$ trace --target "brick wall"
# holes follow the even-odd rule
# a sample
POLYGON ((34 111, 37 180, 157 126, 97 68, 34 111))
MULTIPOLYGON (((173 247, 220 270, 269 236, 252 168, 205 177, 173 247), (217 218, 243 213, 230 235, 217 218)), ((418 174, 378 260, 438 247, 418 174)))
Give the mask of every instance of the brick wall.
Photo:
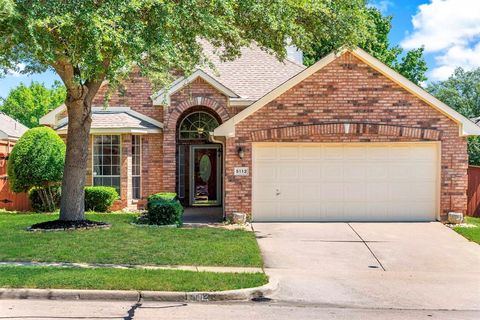
POLYGON ((178 121, 184 114, 192 111, 195 107, 202 106, 211 109, 212 113, 216 114, 223 122, 229 119, 231 115, 227 103, 227 97, 202 79, 198 78, 188 86, 172 95, 170 99, 171 101, 170 106, 166 108, 164 124, 164 133, 163 150, 164 154, 163 161, 163 190, 174 192, 176 189, 176 160, 175 156, 176 148, 176 130, 178 121))
POLYGON ((251 203, 252 177, 240 177, 232 175, 235 166, 251 167, 252 142, 257 141, 290 142, 380 142, 441 140, 441 196, 440 203, 442 219, 450 211, 466 212, 467 164, 468 158, 465 138, 459 137, 458 125, 448 118, 356 58, 349 52, 342 56, 242 121, 236 127, 236 137, 227 139, 226 151, 225 210, 228 215, 236 211, 251 212, 251 203), (237 146, 243 146, 245 150, 245 158, 241 161, 237 154, 237 146), (349 124, 350 131, 346 134, 344 124, 349 124))

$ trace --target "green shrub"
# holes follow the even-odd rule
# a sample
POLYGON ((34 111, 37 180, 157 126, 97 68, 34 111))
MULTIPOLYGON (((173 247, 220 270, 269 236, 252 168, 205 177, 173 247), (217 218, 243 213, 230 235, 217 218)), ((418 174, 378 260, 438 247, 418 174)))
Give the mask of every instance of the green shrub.
POLYGON ((27 192, 34 188, 41 188, 34 192, 34 207, 38 202, 36 201, 40 198, 42 211, 55 211, 55 200, 52 193, 46 191, 50 187, 58 186, 63 176, 65 153, 66 148, 64 142, 60 137, 53 129, 46 127, 40 127, 29 129, 18 141, 13 148, 8 161, 8 178, 11 189, 15 192, 27 192))
POLYGON ((161 200, 168 201, 173 200, 177 200, 177 194, 174 192, 160 192, 162 193, 158 193, 148 196, 147 200, 149 204, 150 203, 161 200))
POLYGON ((41 187, 36 187, 32 188, 29 192, 29 197, 32 208, 35 212, 50 212, 59 208, 61 195, 60 188, 59 186, 52 186, 47 188, 41 187), (54 209, 52 210, 52 205, 46 205, 44 199, 44 195, 45 193, 49 195, 53 200, 53 205, 54 209))
POLYGON ((174 225, 181 226, 182 222, 184 209, 178 200, 176 193, 158 193, 148 197, 147 208, 147 216, 148 223, 152 224, 161 225, 174 225))
POLYGON ((114 187, 100 186, 90 186, 85 188, 85 210, 91 211, 104 212, 108 211, 112 205, 115 200, 118 199, 119 195, 114 187))

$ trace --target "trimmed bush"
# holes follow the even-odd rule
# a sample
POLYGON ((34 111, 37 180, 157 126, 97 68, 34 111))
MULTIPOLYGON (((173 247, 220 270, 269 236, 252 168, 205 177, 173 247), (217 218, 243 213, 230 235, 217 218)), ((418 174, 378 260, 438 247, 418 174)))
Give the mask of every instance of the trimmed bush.
POLYGON ((85 210, 91 211, 104 212, 108 211, 112 205, 115 200, 118 199, 119 195, 114 187, 100 186, 90 186, 85 188, 85 210))
POLYGON ((156 201, 167 201, 178 200, 177 195, 175 192, 163 192, 155 194, 148 196, 147 201, 149 202, 147 203, 152 203, 156 201))
POLYGON ((65 153, 66 148, 65 144, 58 134, 53 129, 46 127, 39 127, 37 128, 29 129, 18 141, 13 148, 8 161, 8 177, 10 188, 15 192, 26 192, 33 188, 39 188, 35 194, 33 199, 42 201, 42 211, 55 211, 55 200, 50 192, 45 192, 50 187, 58 186, 63 176, 65 153))
POLYGON ((146 215, 149 224, 164 225, 174 225, 180 226, 182 225, 184 209, 178 200, 176 193, 158 193, 148 197, 147 210, 147 215, 146 215))
POLYGON ((59 209, 61 194, 59 186, 46 187, 48 188, 40 187, 36 187, 32 188, 29 192, 29 198, 31 203, 32 209, 36 212, 51 212, 52 210, 51 206, 45 204, 44 198, 44 194, 47 194, 52 197, 55 209, 59 209))

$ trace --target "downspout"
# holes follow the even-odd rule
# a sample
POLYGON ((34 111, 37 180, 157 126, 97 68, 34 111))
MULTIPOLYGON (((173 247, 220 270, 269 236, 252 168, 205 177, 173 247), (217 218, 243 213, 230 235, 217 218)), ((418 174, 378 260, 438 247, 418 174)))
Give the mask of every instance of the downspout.
POLYGON ((225 179, 226 175, 225 156, 225 142, 220 140, 217 140, 213 134, 209 132, 209 141, 213 143, 217 143, 222 145, 222 213, 224 221, 226 220, 225 205, 225 179))

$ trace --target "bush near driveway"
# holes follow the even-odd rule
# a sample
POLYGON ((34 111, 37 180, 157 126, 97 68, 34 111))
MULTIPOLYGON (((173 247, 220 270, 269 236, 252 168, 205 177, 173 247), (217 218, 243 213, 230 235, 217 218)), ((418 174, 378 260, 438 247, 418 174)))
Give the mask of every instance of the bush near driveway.
POLYGON ((161 228, 132 225, 138 216, 134 214, 119 213, 105 214, 86 213, 86 219, 101 221, 111 224, 110 229, 99 229, 53 232, 29 232, 25 229, 33 224, 51 220, 58 218, 58 214, 20 214, 0 212, 0 261, 74 262, 128 264, 177 265, 234 266, 262 267, 262 261, 259 249, 253 232, 240 230, 229 230, 218 228, 161 228))
POLYGON ((106 212, 110 209, 113 204, 115 200, 119 198, 119 195, 114 187, 102 186, 89 186, 85 188, 85 210, 89 211, 106 212))

